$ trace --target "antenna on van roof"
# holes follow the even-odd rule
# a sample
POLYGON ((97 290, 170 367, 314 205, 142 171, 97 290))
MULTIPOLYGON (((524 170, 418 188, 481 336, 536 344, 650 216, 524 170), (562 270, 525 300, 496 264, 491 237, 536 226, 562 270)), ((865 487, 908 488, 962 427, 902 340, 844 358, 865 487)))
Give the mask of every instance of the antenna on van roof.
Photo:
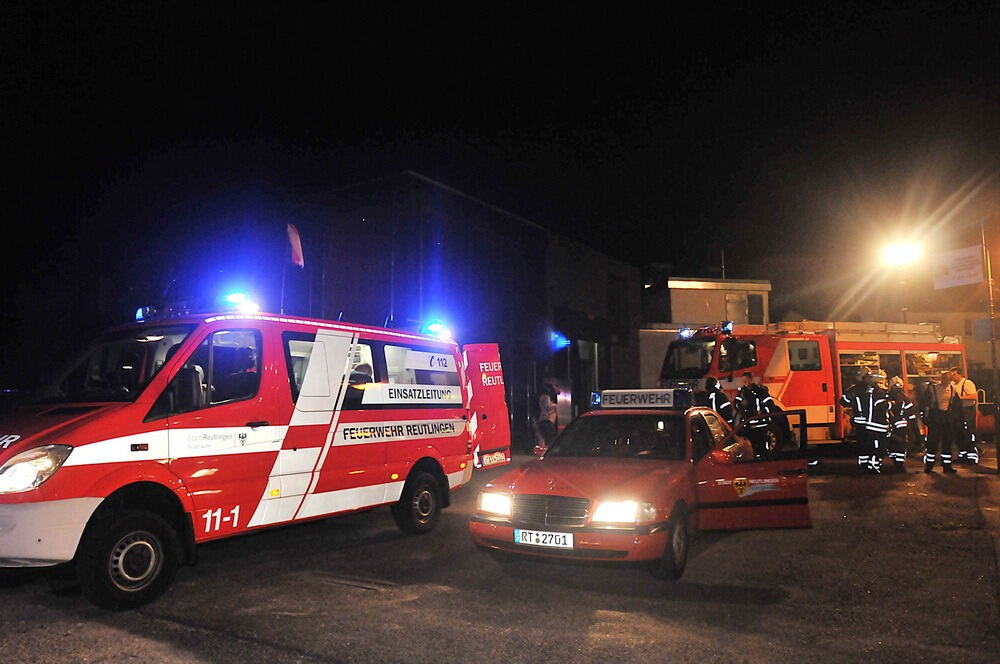
POLYGON ((388 327, 388 324, 390 316, 391 315, 387 315, 385 319, 382 327, 384 328, 388 327))
POLYGON ((337 320, 339 323, 342 319, 343 313, 343 310, 341 310, 338 315, 337 320))

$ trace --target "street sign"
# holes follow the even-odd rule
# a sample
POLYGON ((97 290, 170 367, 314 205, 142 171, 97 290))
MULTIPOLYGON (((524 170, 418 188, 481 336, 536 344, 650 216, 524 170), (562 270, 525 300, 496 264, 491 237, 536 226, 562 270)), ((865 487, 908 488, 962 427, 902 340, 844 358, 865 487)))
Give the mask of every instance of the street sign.
POLYGON ((943 252, 934 258, 934 289, 941 289, 959 286, 976 284, 984 281, 984 273, 982 256, 983 250, 981 245, 943 252))

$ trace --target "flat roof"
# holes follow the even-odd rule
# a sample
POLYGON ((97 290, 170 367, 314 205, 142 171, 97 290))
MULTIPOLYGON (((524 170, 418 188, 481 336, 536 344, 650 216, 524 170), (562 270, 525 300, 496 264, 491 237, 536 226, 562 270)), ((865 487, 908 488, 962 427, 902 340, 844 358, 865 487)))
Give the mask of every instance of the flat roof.
POLYGON ((735 280, 731 279, 721 280, 710 280, 675 277, 669 277, 667 284, 668 288, 673 289, 718 290, 756 290, 771 291, 771 284, 769 280, 735 280))

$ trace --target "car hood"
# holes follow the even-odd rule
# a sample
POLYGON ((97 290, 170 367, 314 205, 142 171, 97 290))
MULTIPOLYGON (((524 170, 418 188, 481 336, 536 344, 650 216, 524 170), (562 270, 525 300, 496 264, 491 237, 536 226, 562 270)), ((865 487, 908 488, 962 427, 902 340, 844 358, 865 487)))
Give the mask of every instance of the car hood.
POLYGON ((691 464, 685 461, 672 461, 641 459, 616 459, 585 457, 573 457, 559 458, 548 457, 524 465, 499 477, 490 483, 493 488, 502 489, 522 494, 543 494, 581 497, 593 500, 628 499, 643 499, 654 495, 675 482, 690 469, 691 464))
POLYGON ((0 418, 0 462, 22 451, 41 445, 61 443, 66 435, 83 425, 109 412, 119 410, 131 404, 116 403, 112 404, 55 404, 28 406, 22 407, 0 418))

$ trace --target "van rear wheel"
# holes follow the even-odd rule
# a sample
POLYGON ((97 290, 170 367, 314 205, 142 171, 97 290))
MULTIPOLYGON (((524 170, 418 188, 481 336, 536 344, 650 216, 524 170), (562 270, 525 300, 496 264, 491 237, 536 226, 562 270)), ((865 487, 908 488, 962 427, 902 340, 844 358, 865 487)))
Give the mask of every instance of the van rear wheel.
POLYGON ((392 514, 397 525, 403 532, 410 534, 421 534, 431 531, 436 525, 440 517, 442 503, 440 493, 440 486, 437 479, 432 474, 425 472, 417 472, 409 477, 404 487, 399 501, 391 506, 392 514))
POLYGON ((157 514, 141 510, 130 510, 115 515, 103 522, 95 523, 83 538, 77 563, 78 575, 84 596, 99 607, 115 610, 133 608, 148 603, 163 593, 172 580, 178 567, 180 547, 175 530, 157 514))

